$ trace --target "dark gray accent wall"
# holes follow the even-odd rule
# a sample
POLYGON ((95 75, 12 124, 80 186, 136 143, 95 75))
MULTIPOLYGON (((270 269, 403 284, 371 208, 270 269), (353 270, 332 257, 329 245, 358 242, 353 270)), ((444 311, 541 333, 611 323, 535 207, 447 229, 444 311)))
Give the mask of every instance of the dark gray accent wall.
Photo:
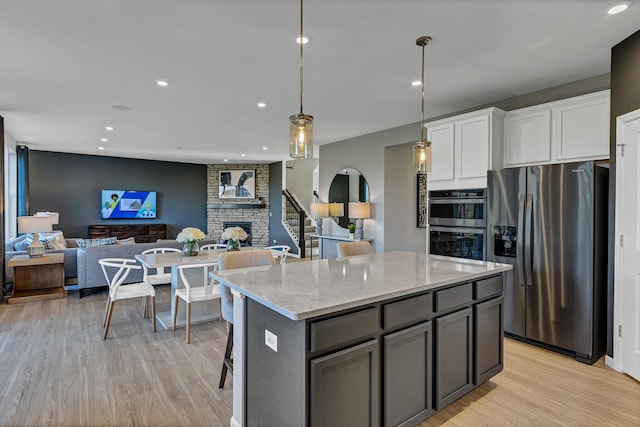
POLYGON ((613 358, 613 289, 615 234, 614 221, 615 215, 616 157, 617 153, 616 146, 616 117, 640 109, 640 30, 612 48, 611 61, 611 104, 610 127, 610 163, 609 196, 609 245, 608 298, 607 329, 607 354, 613 358))
POLYGON ((282 220, 283 198, 282 193, 283 189, 282 172, 283 162, 277 162, 269 165, 269 245, 287 245, 291 247, 290 253, 298 254, 296 243, 292 239, 282 224, 282 220))
POLYGON ((29 186, 30 214, 40 211, 48 210, 60 213, 60 224, 54 227, 63 231, 66 237, 87 237, 88 225, 130 223, 158 223, 167 224, 167 237, 174 239, 183 227, 196 227, 206 231, 206 165, 132 159, 29 150, 29 186), (113 189, 157 191, 158 218, 146 220, 101 220, 101 189, 113 189))

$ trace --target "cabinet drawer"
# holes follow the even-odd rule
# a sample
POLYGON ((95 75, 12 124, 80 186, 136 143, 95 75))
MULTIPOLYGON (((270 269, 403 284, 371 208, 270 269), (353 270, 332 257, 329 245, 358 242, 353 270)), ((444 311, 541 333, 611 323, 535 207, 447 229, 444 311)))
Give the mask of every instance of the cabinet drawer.
POLYGON ((437 312, 446 310, 472 302, 473 298, 473 288, 471 283, 468 283, 436 292, 436 302, 435 307, 437 312))
POLYGON ((494 296, 500 295, 503 291, 503 276, 496 276, 486 279, 480 280, 474 283, 474 299, 481 300, 489 297, 494 296))
POLYGON ((423 320, 427 320, 431 317, 433 310, 433 294, 426 294, 387 304, 383 307, 383 328, 386 329, 409 324, 416 323, 423 320))
POLYGON ((310 351, 315 352, 354 342, 361 339, 374 336, 378 331, 378 312, 377 308, 373 307, 368 309, 353 313, 312 323, 310 327, 310 351))

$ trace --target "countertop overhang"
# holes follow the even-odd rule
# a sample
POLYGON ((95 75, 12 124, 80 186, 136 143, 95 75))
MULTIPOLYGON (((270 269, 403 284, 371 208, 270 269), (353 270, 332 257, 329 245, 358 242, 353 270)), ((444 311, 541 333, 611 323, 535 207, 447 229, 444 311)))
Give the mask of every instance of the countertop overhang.
POLYGON ((512 270, 512 265, 399 251, 334 259, 317 260, 225 271, 216 271, 211 275, 223 284, 293 320, 301 320, 424 291, 434 290, 452 284, 470 281, 512 270))

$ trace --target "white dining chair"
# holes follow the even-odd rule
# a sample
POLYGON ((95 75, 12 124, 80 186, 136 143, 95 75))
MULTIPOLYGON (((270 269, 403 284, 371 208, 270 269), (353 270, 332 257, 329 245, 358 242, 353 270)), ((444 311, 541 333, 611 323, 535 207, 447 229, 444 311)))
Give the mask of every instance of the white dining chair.
POLYGON ((374 252, 372 247, 370 243, 366 241, 357 241, 355 242, 348 242, 340 243, 336 245, 338 254, 338 257, 345 257, 358 255, 373 254, 374 252))
MULTIPOLYGON (((177 266, 178 271, 184 287, 176 289, 175 294, 175 308, 173 316, 173 329, 175 332, 177 319, 178 305, 180 299, 184 300, 186 304, 186 342, 190 344, 191 314, 191 302, 197 302, 215 300, 221 298, 220 289, 220 285, 215 284, 215 280, 209 278, 209 273, 216 268, 218 262, 207 262, 209 263, 191 264, 186 264, 177 266), (202 273, 202 280, 200 280, 198 273, 202 273), (195 270, 195 274, 188 274, 195 270)), ((220 314, 223 308, 220 304, 220 314)))
MULTIPOLYGON (((172 280, 171 272, 170 271, 170 267, 164 267, 150 268, 143 264, 143 281, 148 283, 152 285, 170 284, 172 280), (155 273, 152 271, 155 270, 155 273)), ((172 252, 183 252, 179 249, 175 248, 153 248, 145 250, 140 255, 163 253, 172 252)))
POLYGON ((291 249, 291 247, 287 245, 274 245, 265 247, 265 249, 270 250, 272 255, 277 263, 284 264, 289 252, 291 249))
POLYGON ((228 245, 224 244, 212 243, 214 244, 207 244, 200 247, 200 250, 209 250, 222 249, 226 249, 228 245))
MULTIPOLYGON (((266 266, 275 264, 275 261, 270 251, 263 249, 258 250, 225 252, 218 255, 218 269, 223 270, 236 269, 259 266, 266 266)), ((233 361, 232 357, 233 345, 233 297, 230 290, 227 286, 220 284, 222 318, 229 323, 229 329, 219 384, 221 390, 224 386, 228 370, 233 375, 233 361)))
POLYGON ((134 283, 123 285, 124 282, 131 270, 137 269, 141 268, 134 259, 114 258, 105 258, 98 261, 101 266, 103 272, 109 286, 109 293, 103 325, 104 330, 103 339, 107 338, 114 307, 117 300, 144 297, 144 317, 148 317, 148 298, 151 297, 153 331, 156 332, 155 306, 155 291, 152 285, 146 282, 134 283))

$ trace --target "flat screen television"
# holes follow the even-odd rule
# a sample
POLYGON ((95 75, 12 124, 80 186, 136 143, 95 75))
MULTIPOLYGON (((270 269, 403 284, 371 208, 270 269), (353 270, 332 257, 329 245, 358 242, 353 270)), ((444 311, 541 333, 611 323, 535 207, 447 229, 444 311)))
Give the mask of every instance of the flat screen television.
POLYGON ((152 219, 157 218, 156 192, 148 191, 116 190, 103 190, 101 192, 101 219, 152 219))

